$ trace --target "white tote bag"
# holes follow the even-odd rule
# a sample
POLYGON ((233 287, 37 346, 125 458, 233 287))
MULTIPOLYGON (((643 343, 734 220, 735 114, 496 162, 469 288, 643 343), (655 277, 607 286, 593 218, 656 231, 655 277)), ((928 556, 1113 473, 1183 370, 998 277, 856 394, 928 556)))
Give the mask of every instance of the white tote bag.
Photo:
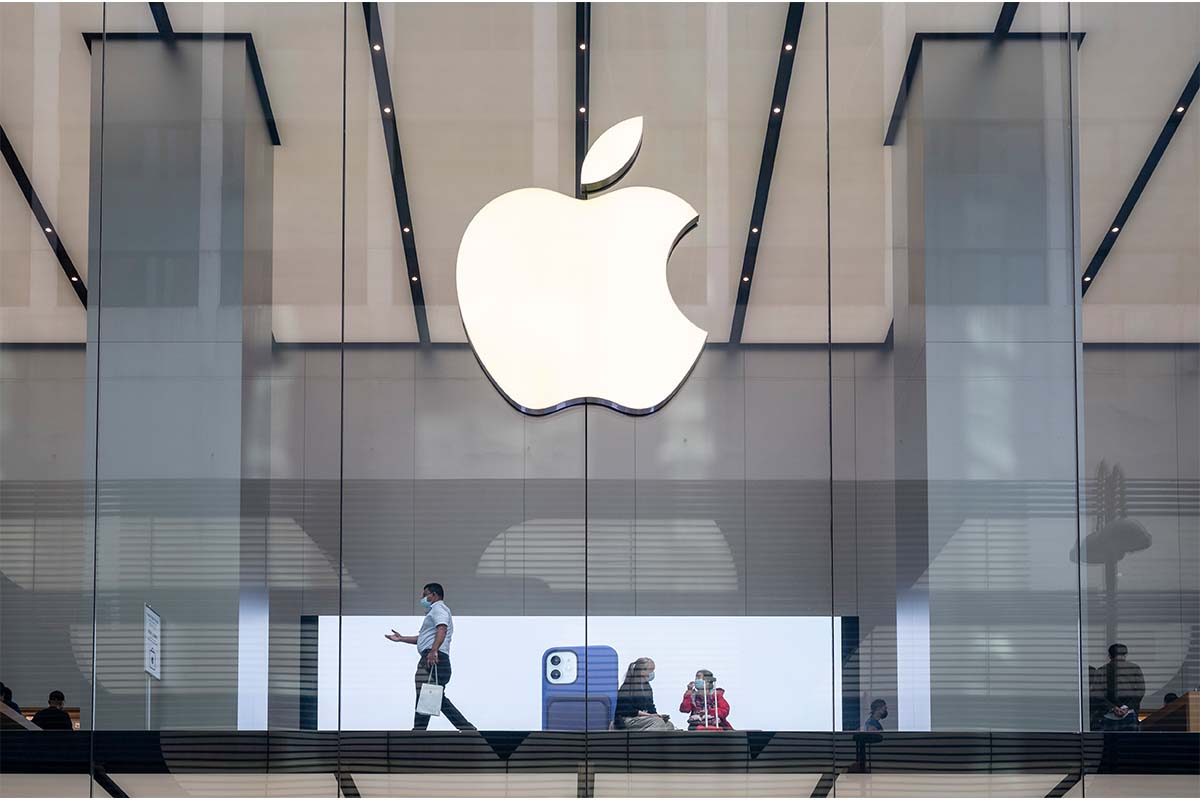
POLYGON ((435 665, 432 672, 431 680, 422 685, 416 705, 416 713, 432 716, 440 716, 444 691, 443 687, 437 684, 437 668, 435 665))

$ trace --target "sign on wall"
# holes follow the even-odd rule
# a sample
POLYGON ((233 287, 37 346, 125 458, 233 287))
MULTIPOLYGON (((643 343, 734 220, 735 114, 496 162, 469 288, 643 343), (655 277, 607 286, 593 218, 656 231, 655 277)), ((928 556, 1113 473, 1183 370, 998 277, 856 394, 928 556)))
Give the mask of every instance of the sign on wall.
POLYGON ((161 617, 147 603, 144 607, 144 671, 157 679, 161 680, 161 617))
MULTIPOLYGON (((650 414, 665 404, 687 379, 703 349, 707 334, 681 313, 668 288, 666 264, 677 242, 698 223, 698 212, 682 198, 655 187, 631 187, 600 196, 577 199, 540 188, 518 188, 491 201, 478 212, 464 232, 457 258, 457 295, 466 335, 484 371, 507 401, 525 414, 542 415, 582 403, 601 404, 632 415, 650 414)), ((596 141, 582 165, 581 183, 591 193, 615 184, 631 166, 642 144, 642 117, 619 122, 596 141)))

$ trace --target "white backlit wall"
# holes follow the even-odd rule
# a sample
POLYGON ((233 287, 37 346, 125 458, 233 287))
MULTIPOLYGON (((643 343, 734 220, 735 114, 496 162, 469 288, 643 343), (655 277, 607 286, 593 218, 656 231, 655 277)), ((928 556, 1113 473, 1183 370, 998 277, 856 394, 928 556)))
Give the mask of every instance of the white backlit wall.
MULTIPOLYGON (((654 692, 659 713, 669 713, 677 727, 686 727, 686 716, 677 710, 685 687, 699 668, 712 669, 731 706, 730 722, 737 729, 782 730, 829 730, 840 725, 840 648, 833 632, 840 629, 840 619, 825 617, 587 617, 535 616, 457 616, 451 654, 454 673, 446 694, 474 725, 485 730, 541 730, 541 656, 552 647, 587 645, 608 645, 617 650, 620 672, 636 657, 649 656, 656 662, 654 692)), ((341 730, 403 730, 411 727, 415 695, 413 679, 417 656, 414 646, 393 643, 382 638, 393 628, 404 634, 415 634, 421 617, 355 616, 341 619, 341 730)), ((338 617, 322 616, 319 623, 318 694, 318 728, 338 729, 338 617)), ((450 729, 445 719, 433 718, 430 727, 450 729)))

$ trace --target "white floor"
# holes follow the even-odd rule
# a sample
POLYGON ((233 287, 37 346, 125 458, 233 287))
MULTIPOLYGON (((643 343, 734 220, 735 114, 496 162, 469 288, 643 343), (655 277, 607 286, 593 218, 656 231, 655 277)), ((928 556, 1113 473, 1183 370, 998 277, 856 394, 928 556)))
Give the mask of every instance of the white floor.
POLYGON ((365 798, 393 797, 576 797, 578 793, 578 777, 576 772, 553 773, 511 772, 484 772, 432 773, 410 774, 355 773, 351 776, 361 796, 365 798))
POLYGON ((171 798, 194 797, 336 797, 338 793, 336 776, 331 773, 202 773, 141 774, 127 773, 109 774, 113 781, 132 797, 167 797, 171 798))
POLYGON ((1066 793, 1065 797, 1200 797, 1200 776, 1190 775, 1085 775, 1083 780, 1066 793))
MULTIPOLYGON (((89 777, 84 774, 24 774, 0 773, 0 798, 61 798, 89 797, 89 777)), ((91 796, 104 798, 110 796, 97 784, 91 796)))
POLYGON ((818 773, 776 773, 762 772, 737 774, 733 773, 680 772, 660 773, 600 773, 595 774, 594 797, 809 797, 822 776, 818 773))
POLYGON ((842 797, 1044 797, 1065 778, 1065 774, 913 773, 875 773, 868 774, 843 774, 838 777, 831 796, 842 797))

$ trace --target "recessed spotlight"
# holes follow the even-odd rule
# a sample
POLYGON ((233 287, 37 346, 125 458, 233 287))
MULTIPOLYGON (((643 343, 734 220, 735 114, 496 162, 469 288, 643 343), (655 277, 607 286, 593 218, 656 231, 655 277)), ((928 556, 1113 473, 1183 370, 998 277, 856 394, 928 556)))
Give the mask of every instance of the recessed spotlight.
POLYGON ((760 232, 758 227, 752 227, 751 232, 752 234, 756 234, 760 232))
POLYGON ((52 233, 52 228, 50 227, 45 227, 44 230, 47 233, 52 233))
POLYGON ((742 279, 742 282, 749 282, 750 278, 748 276, 744 276, 742 279))
POLYGON ((1115 226, 1111 228, 1111 233, 1117 234, 1120 230, 1119 226, 1115 226))
POLYGON ((418 277, 416 276, 412 276, 411 279, 412 282, 416 282, 418 281, 418 277))
POLYGON ((72 282, 78 282, 79 278, 76 276, 72 276, 71 279, 72 282))
POLYGON ((785 45, 785 51, 789 51, 789 52, 793 50, 793 45, 789 43, 785 45))
POLYGON ((1092 276, 1084 276, 1083 281, 1086 282, 1091 282, 1092 280, 1092 276))
POLYGON ((383 112, 386 114, 390 114, 392 111, 391 107, 384 107, 383 112))
POLYGON ((779 107, 774 107, 773 109, 773 113, 777 114, 781 113, 781 108, 779 107))
POLYGON ((582 106, 578 108, 580 114, 585 113, 586 113, 586 107, 582 107, 582 106))
POLYGON ((580 43, 578 48, 582 51, 587 49, 587 47, 586 43, 580 43))
POLYGON ((382 50, 381 49, 381 45, 379 44, 374 44, 373 46, 373 50, 377 52, 382 50))
POLYGON ((1179 106, 1175 109, 1177 113, 1182 113, 1186 110, 1184 106, 1179 106))
POLYGON ((411 232, 411 228, 407 226, 403 226, 402 231, 407 234, 411 232))

